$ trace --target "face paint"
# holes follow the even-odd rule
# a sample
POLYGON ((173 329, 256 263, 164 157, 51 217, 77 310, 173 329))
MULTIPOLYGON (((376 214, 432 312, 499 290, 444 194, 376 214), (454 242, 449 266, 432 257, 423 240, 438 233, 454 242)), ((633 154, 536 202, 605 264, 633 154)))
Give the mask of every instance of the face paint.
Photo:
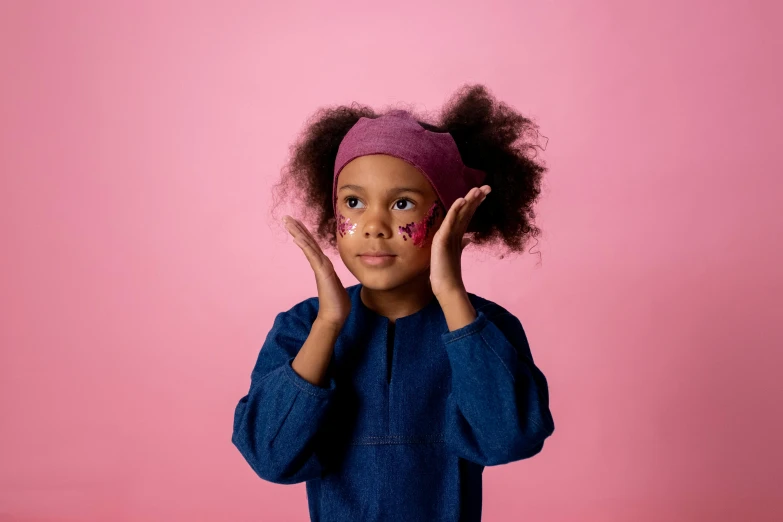
POLYGON ((341 237, 343 237, 347 234, 353 235, 355 231, 357 225, 356 223, 350 224, 350 219, 345 217, 338 211, 338 222, 337 227, 341 237))
MULTIPOLYGON (((426 216, 420 222, 413 222, 405 226, 400 226, 398 230, 399 234, 408 234, 411 238, 415 246, 422 248, 439 214, 439 207, 438 202, 435 202, 429 210, 426 216)), ((407 237, 403 235, 403 239, 407 241, 407 237)))

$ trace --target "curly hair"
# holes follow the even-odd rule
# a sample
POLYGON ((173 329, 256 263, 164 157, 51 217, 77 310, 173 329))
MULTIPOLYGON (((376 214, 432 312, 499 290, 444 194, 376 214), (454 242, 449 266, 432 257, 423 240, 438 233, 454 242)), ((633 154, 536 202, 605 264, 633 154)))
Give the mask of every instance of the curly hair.
MULTIPOLYGON (((466 232, 475 246, 505 245, 508 253, 523 252, 529 238, 536 238, 542 232, 535 224, 534 205, 540 196, 542 176, 547 170, 542 161, 537 161, 531 151, 539 145, 531 138, 538 136, 537 125, 502 102, 497 102, 484 85, 463 85, 445 104, 436 125, 416 118, 424 129, 436 132, 449 132, 455 140, 464 164, 487 173, 484 183, 493 189, 476 211, 466 232)), ((274 187, 274 193, 281 193, 286 198, 293 196, 302 204, 302 218, 310 224, 316 238, 336 249, 336 221, 332 204, 333 169, 339 145, 348 131, 361 117, 376 118, 380 116, 370 107, 355 102, 350 105, 320 108, 306 122, 304 130, 290 149, 291 157, 283 169, 281 179, 274 187)))

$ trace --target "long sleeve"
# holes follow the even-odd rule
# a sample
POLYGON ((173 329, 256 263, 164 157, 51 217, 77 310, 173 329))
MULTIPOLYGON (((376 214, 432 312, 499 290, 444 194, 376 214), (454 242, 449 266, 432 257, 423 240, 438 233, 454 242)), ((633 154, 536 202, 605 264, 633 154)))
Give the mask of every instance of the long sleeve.
POLYGON ((542 450, 544 442, 554 431, 554 423, 549 407, 548 385, 545 376, 534 364, 525 333, 519 320, 500 306, 492 304, 477 309, 477 317, 473 322, 459 329, 442 334, 452 371, 452 388, 447 400, 445 440, 449 448, 461 458, 486 466, 498 465, 531 457, 542 450))
POLYGON ((251 375, 251 382, 248 394, 241 399, 235 409, 232 441, 257 475, 268 481, 281 484, 291 484, 305 481, 320 475, 322 467, 315 450, 319 428, 328 412, 329 405, 335 389, 335 382, 331 375, 328 387, 317 386, 304 379, 293 370, 291 363, 308 336, 312 323, 292 309, 277 315, 262 347, 251 375))

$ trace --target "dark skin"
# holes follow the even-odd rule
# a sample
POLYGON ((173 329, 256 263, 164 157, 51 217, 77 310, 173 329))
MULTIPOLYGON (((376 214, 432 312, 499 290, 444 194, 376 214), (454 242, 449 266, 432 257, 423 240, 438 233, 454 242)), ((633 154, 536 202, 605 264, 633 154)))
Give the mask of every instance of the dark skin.
MULTIPOLYGON (((433 298, 438 299, 444 311, 450 331, 464 326, 475 320, 475 312, 468 300, 461 273, 461 252, 468 243, 463 237, 468 224, 476 209, 490 191, 488 185, 473 189, 455 202, 444 217, 440 211, 422 244, 416 245, 410 237, 406 240, 399 229, 411 223, 421 223, 438 200, 435 191, 418 169, 398 158, 381 154, 358 157, 344 167, 338 179, 336 211, 349 224, 344 234, 337 234, 338 251, 346 267, 363 285, 361 297, 364 304, 392 321, 419 311, 433 298), (384 266, 374 266, 364 262, 359 254, 379 249, 394 255, 384 266)), ((286 225, 296 244, 302 248, 315 272, 319 293, 319 317, 329 324, 340 328, 350 312, 350 303, 329 259, 325 256, 303 223, 286 216, 286 225)))
MULTIPOLYGON (((337 235, 337 247, 341 258, 348 269, 363 285, 361 296, 365 305, 391 320, 411 314, 423 308, 434 296, 429 280, 430 254, 429 242, 423 247, 416 247, 410 237, 405 241, 398 227, 422 220, 431 206, 437 202, 437 196, 425 177, 412 165, 395 157, 384 155, 370 155, 357 158, 346 165, 340 173, 337 190, 337 212, 357 225, 354 234, 337 235), (373 249, 386 250, 395 254, 391 265, 380 267, 368 266, 361 261, 359 254, 373 249), (408 188, 412 191, 396 192, 408 188)), ((441 218, 436 221, 436 227, 442 222, 441 218)))

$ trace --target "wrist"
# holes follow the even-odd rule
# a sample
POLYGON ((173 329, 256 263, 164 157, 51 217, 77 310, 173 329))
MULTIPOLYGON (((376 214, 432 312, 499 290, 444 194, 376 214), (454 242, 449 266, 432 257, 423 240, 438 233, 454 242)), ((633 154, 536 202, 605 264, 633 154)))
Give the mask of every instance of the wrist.
POLYGON ((313 323, 312 328, 318 330, 324 334, 332 334, 336 336, 341 330, 344 322, 339 322, 331 320, 325 319, 319 316, 317 316, 313 323))
POLYGON ((477 314, 468 296, 466 291, 462 292, 456 292, 445 297, 440 303, 443 310, 449 331, 453 331, 461 328, 473 322, 476 318, 477 314))
POLYGON ((464 287, 460 288, 456 288, 443 292, 436 296, 442 308, 449 308, 463 305, 466 303, 470 303, 466 289, 464 287))

